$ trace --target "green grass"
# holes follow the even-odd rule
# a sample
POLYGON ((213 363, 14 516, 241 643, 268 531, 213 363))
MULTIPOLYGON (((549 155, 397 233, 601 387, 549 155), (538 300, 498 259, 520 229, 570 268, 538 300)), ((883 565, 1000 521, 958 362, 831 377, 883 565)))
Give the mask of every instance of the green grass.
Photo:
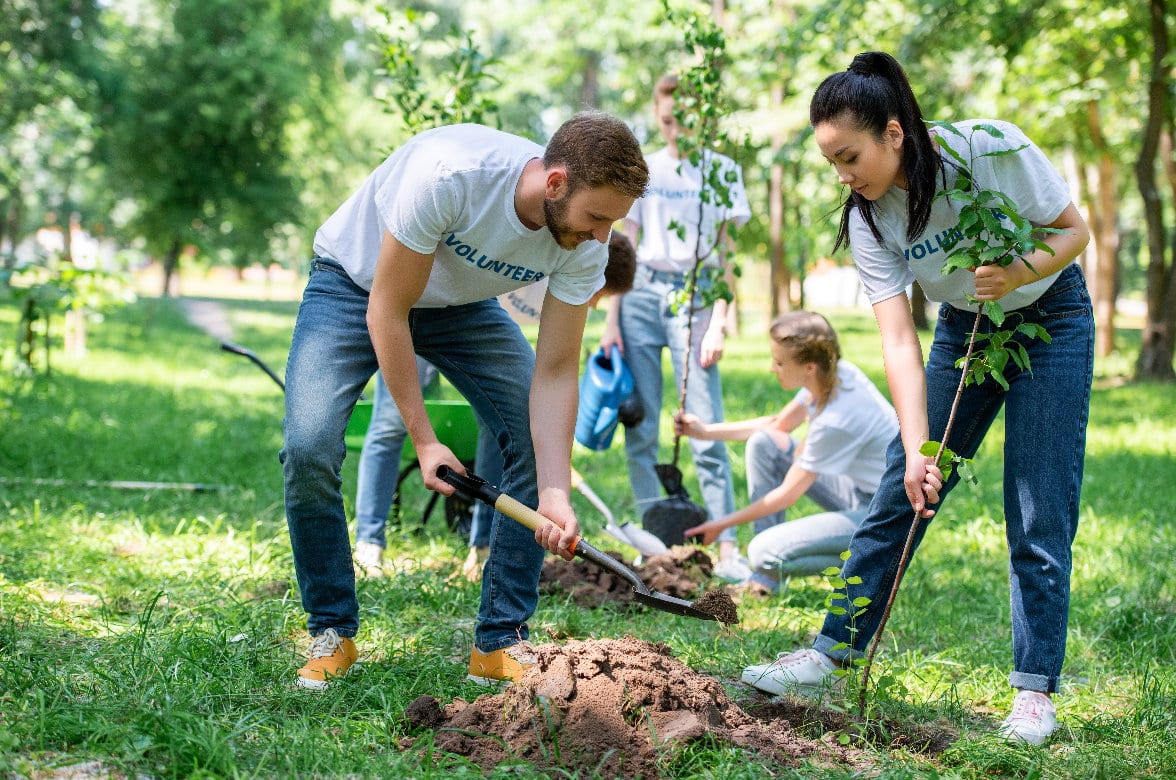
MULTIPOLYGON (((479 591, 453 575, 465 550, 436 515, 422 531, 417 518, 425 497, 415 485, 406 497, 407 519, 389 538, 395 577, 360 583, 364 669, 320 696, 298 691, 290 684, 306 642, 283 515, 280 472, 282 393, 262 372, 187 324, 175 301, 145 300, 91 328, 88 356, 72 361, 55 352, 53 376, 18 376, 10 348, 0 360, 0 720, 0 776, 29 775, 100 760, 108 773, 154 777, 475 777, 476 766, 429 750, 430 735, 408 731, 401 713, 418 695, 475 698, 481 690, 463 681, 479 591), (139 480, 224 486, 212 492, 85 487, 84 481, 139 480), (65 480, 67 486, 33 485, 33 478, 65 480)), ((1012 700, 1005 680, 1011 655, 1001 505, 1001 438, 995 430, 976 460, 980 488, 960 488, 931 530, 903 586, 877 666, 898 681, 899 692, 879 701, 880 713, 908 726, 943 723, 963 736, 936 758, 870 744, 862 766, 770 767, 732 748, 703 742, 666 761, 668 777, 1103 778, 1176 776, 1175 577, 1176 395, 1171 387, 1112 381, 1134 347, 1126 338, 1120 355, 1102 364, 1092 407, 1082 524, 1076 545, 1066 689, 1058 701, 1063 728, 1045 751, 1008 747, 987 735, 1012 700)), ((743 606, 740 628, 717 634, 711 625, 663 614, 579 609, 557 598, 543 598, 531 628, 542 641, 548 632, 579 638, 633 636, 665 642, 692 668, 730 682, 743 666, 804 642, 819 628, 825 585, 815 579, 796 579, 774 599, 743 606)), ((763 333, 752 327, 731 342, 724 366, 727 413, 731 418, 764 413, 785 401, 770 375, 763 333)), ((223 299, 237 340, 281 370, 297 304, 223 299)), ((620 519, 636 519, 619 442, 605 453, 576 452, 576 466, 620 519)), ((868 313, 832 312, 847 354, 884 387, 876 329, 868 313)), ((602 517, 577 495, 587 536, 599 540, 602 517)), ((516 766, 496 769, 494 777, 548 777, 550 771, 516 766)), ((737 496, 745 494, 741 446, 732 447, 737 496)), ((15 333, 15 313, 0 308, 0 333, 15 333)), ((355 455, 345 463, 345 492, 354 495, 355 455)), ((589 346, 602 323, 598 313, 590 320, 589 346)))

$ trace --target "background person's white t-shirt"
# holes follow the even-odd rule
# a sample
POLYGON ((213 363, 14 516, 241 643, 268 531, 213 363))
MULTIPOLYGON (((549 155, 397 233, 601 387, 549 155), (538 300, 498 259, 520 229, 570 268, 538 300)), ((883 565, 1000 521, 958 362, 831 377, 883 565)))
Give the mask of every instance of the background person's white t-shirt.
POLYGON ((709 264, 717 265, 717 253, 709 251, 714 245, 718 227, 729 220, 740 226, 749 219, 751 214, 743 184, 741 168, 732 160, 720 154, 710 152, 703 162, 703 169, 709 171, 712 159, 719 167, 718 174, 728 186, 732 204, 729 208, 716 203, 713 199, 702 208, 702 243, 698 244, 702 178, 702 172, 688 161, 675 159, 666 148, 645 157, 650 174, 649 186, 645 195, 634 202, 626 219, 640 226, 640 235, 636 250, 638 262, 658 271, 687 272, 695 265, 697 250, 702 249, 709 264), (675 222, 686 229, 682 238, 669 226, 675 222), (726 182, 727 174, 732 174, 733 181, 726 182))
POLYGON ((837 365, 838 386, 824 407, 818 411, 808 390, 802 387, 794 398, 808 410, 808 429, 796 465, 809 472, 825 475, 848 475, 859 490, 871 495, 876 492, 886 466, 885 457, 887 447, 899 430, 897 415, 893 407, 864 373, 855 365, 843 359, 837 365))
POLYGON ((572 305, 585 304, 604 283, 607 245, 590 239, 574 250, 561 249, 546 227, 533 231, 521 223, 514 207, 515 190, 526 162, 543 156, 543 148, 530 141, 480 125, 467 124, 442 127, 421 133, 391 154, 317 231, 314 242, 315 254, 339 262, 356 284, 370 291, 382 240, 386 230, 411 250, 436 256, 429 280, 416 306, 426 308, 463 304, 489 299, 546 279, 553 296, 572 305))
MULTIPOLYGON (((930 301, 947 302, 960 309, 975 311, 978 306, 968 303, 965 296, 975 292, 974 277, 969 271, 957 269, 946 277, 940 272, 947 255, 958 243, 959 204, 936 197, 926 229, 914 241, 907 240, 908 210, 907 192, 893 186, 875 202, 875 222, 885 242, 879 244, 858 209, 850 211, 849 228, 850 245, 867 297, 872 304, 905 293, 906 287, 916 278, 930 301)), ((950 146, 969 161, 968 140, 970 134, 975 159, 971 166, 976 183, 983 188, 1001 191, 1011 198, 1019 214, 1037 226, 1052 223, 1072 201, 1068 186, 1038 147, 1032 144, 1020 129, 1011 123, 995 120, 971 120, 954 123, 964 134, 964 139, 944 129, 934 131, 938 142, 950 146), (976 124, 989 124, 999 129, 1005 137, 999 140, 983 130, 971 131, 976 124), (979 156, 991 151, 1024 147, 1016 153, 990 157, 979 156)), ((997 301, 1008 312, 1028 305, 1042 295, 1056 277, 1056 273, 1013 290, 997 301)), ((949 186, 954 186, 956 175, 955 160, 942 151, 949 186)))

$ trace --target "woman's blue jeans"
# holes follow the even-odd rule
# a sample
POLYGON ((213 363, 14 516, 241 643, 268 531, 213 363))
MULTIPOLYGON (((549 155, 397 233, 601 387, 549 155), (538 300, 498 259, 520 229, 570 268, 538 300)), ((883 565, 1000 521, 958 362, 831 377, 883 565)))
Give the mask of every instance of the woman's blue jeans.
MULTIPOLYGON (((1021 322, 1036 323, 1047 329, 1053 342, 1020 339, 1030 358, 1030 371, 1021 371, 1011 360, 1004 373, 1010 387, 1007 392, 991 379, 965 388, 947 446, 962 456, 972 458, 1002 407, 1005 411, 1004 498, 1006 536, 1010 556, 1011 614, 1013 641, 1013 670, 1008 679, 1013 687, 1056 693, 1065 654, 1070 594, 1071 548, 1077 530, 1093 364, 1094 331, 1090 300, 1079 267, 1070 264, 1036 303, 1008 313, 1003 329, 1008 331, 1021 322)), ((887 471, 850 546, 851 554, 843 569, 843 577, 862 577, 862 584, 850 589, 851 598, 866 596, 873 600, 856 622, 856 639, 850 635, 851 616, 828 614, 813 648, 839 659, 862 653, 877 630, 884 605, 896 576, 901 552, 914 516, 903 486, 905 455, 899 437, 888 448, 887 471), (832 649, 839 643, 848 643, 853 649, 832 649)), ((975 315, 944 304, 940 311, 926 372, 930 433, 932 440, 941 440, 960 375, 954 362, 964 354, 975 315)), ((920 543, 929 523, 921 522, 914 543, 920 543)), ((941 493, 941 499, 959 480, 956 472, 941 493)), ((985 318, 981 324, 982 333, 998 330, 985 318)))
MULTIPOLYGON (((748 546, 748 559, 753 572, 752 580, 772 590, 777 590, 780 576, 802 576, 818 574, 828 568, 841 566, 841 554, 848 548, 851 537, 863 518, 871 496, 858 489, 852 477, 846 474, 820 474, 806 492, 806 496, 826 512, 786 521, 786 509, 755 520, 755 535, 748 546)), ((781 484, 795 460, 798 443, 793 437, 761 430, 751 435, 746 443, 745 456, 749 497, 753 504, 781 484)))
MULTIPOLYGON (((684 274, 652 271, 646 266, 639 266, 634 288, 622 299, 620 325, 624 347, 624 358, 633 376, 635 393, 644 410, 644 418, 638 425, 625 429, 625 443, 630 481, 640 514, 665 495, 654 468, 658 458, 658 438, 664 389, 662 359, 663 350, 669 349, 675 388, 680 388, 690 321, 689 306, 675 313, 671 311, 671 296, 685 286, 684 274)), ((732 513, 735 509, 730 466, 726 442, 688 439, 704 504, 712 520, 732 513)), ((718 363, 702 369, 698 361, 699 347, 713 309, 707 308, 694 311, 693 344, 686 397, 686 411, 708 423, 723 421, 722 389, 718 363)), ((720 535, 720 540, 735 540, 735 529, 727 529, 720 535)))
MULTIPOLYGON (((345 429, 354 404, 378 366, 366 325, 368 293, 353 283, 342 268, 329 260, 315 259, 298 314, 286 374, 285 442, 280 456, 284 472, 286 511, 299 587, 312 636, 333 627, 340 636, 354 636, 358 629, 358 608, 341 484, 345 429)), ((538 496, 527 403, 535 355, 527 340, 495 299, 472 304, 410 311, 409 323, 417 354, 432 363, 465 398, 504 454, 502 489, 526 505, 537 506, 538 496)), ((474 642, 484 653, 509 646, 529 637, 526 622, 536 609, 538 583, 544 552, 529 529, 496 513, 490 533, 490 555, 484 574, 474 642)))

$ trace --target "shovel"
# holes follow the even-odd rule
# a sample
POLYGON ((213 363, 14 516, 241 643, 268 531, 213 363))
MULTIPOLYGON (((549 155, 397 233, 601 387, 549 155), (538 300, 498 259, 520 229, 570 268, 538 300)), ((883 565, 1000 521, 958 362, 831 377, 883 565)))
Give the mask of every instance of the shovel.
POLYGON ((678 545, 686 543, 685 530, 706 522, 709 518, 708 512, 701 506, 691 501, 683 483, 683 476, 676 464, 678 459, 680 437, 675 440, 674 457, 672 463, 659 463, 654 466, 655 472, 667 496, 655 502, 646 509, 642 517, 642 527, 654 535, 667 545, 678 545))
POLYGON ((581 474, 573 468, 571 472, 571 486, 582 494, 606 519, 605 531, 619 541, 636 549, 641 556, 649 557, 666 553, 669 549, 657 536, 627 522, 618 525, 611 511, 584 480, 581 474))
MULTIPOLYGON (((680 615, 707 620, 716 620, 715 615, 696 608, 692 602, 650 590, 638 576, 631 570, 578 537, 573 543, 571 550, 573 554, 609 571, 633 585, 635 599, 641 603, 660 610, 680 615)), ((449 467, 442 465, 437 470, 438 477, 467 495, 489 504, 503 514, 535 532, 547 520, 543 516, 509 496, 504 494, 496 487, 470 472, 463 476, 449 467)))

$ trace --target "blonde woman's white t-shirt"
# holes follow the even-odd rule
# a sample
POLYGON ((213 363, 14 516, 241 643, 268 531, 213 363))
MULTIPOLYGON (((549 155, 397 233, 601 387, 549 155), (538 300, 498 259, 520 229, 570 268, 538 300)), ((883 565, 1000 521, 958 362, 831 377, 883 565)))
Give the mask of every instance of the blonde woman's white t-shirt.
MULTIPOLYGON (((958 226, 960 205, 939 197, 934 200, 928 226, 914 241, 907 240, 908 210, 907 192, 893 186, 875 202, 875 220, 884 241, 879 244, 858 209, 850 211, 849 228, 850 247, 869 301, 873 304, 903 293, 915 278, 931 301, 947 302, 960 309, 975 311, 976 306, 965 299, 976 290, 972 273, 957 269, 945 277, 940 271, 948 254, 961 241, 958 226)), ((1001 191, 1011 198, 1019 214, 1037 226, 1054 222, 1072 201, 1068 186, 1041 151, 1014 124, 996 120, 972 120, 955 123, 965 137, 937 128, 935 138, 969 160, 967 137, 972 138, 974 160, 971 165, 976 184, 982 188, 1001 191), (1005 137, 997 139, 984 130, 971 131, 978 124, 994 125, 1005 137), (993 151, 1011 149, 1026 146, 1015 153, 989 157, 980 156, 993 151)), ((997 301, 1008 312, 1032 303, 1042 295, 1056 277, 1056 273, 1013 290, 997 301)), ((956 175, 955 161, 945 152, 941 152, 949 186, 954 186, 956 175)))
POLYGON ((674 158, 666 148, 645 157, 650 174, 649 186, 645 195, 634 202, 626 219, 640 226, 640 235, 636 250, 638 262, 658 271, 687 272, 695 265, 697 251, 701 248, 708 264, 718 264, 717 253, 713 251, 718 228, 727 221, 740 225, 746 223, 751 214, 743 183, 741 169, 732 159, 717 153, 709 153, 703 162, 703 169, 709 171, 712 160, 722 181, 729 188, 730 206, 721 205, 712 200, 701 207, 702 243, 698 243, 702 184, 702 172, 688 161, 674 158), (685 232, 681 238, 671 226, 675 223, 683 227, 685 232))
POLYGON ((826 475, 848 475, 862 492, 872 495, 877 489, 886 467, 886 450, 891 440, 897 435, 899 428, 896 411, 867 376, 855 365, 843 359, 837 363, 838 385, 824 408, 817 409, 808 390, 802 388, 794 398, 805 406, 808 414, 808 429, 796 465, 809 472, 826 475))
POLYGON ((531 141, 476 124, 445 126, 421 133, 391 154, 318 230, 314 242, 315 254, 339 262, 356 284, 370 291, 384 233, 389 232, 409 249, 436 257, 429 279, 416 307, 431 308, 483 301, 544 280, 555 297, 574 306, 586 303, 603 284, 607 245, 589 240, 572 251, 560 248, 546 227, 531 231, 520 220, 514 206, 515 190, 527 161, 542 157, 543 148, 531 141))

